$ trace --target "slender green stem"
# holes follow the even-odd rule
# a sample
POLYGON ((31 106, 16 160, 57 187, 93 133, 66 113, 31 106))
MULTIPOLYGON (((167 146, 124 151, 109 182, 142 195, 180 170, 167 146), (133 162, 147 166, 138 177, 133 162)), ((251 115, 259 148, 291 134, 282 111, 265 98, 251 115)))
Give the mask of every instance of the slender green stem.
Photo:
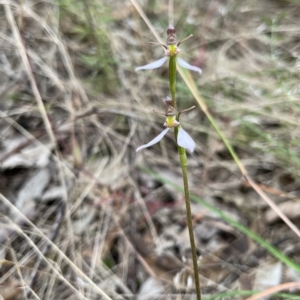
MULTIPOLYGON (((171 97, 174 103, 174 107, 177 111, 176 94, 176 60, 175 56, 171 56, 169 62, 169 75, 170 89, 171 97)), ((177 135, 176 136, 177 138, 177 135)))
MULTIPOLYGON (((194 272, 195 286, 196 288, 197 300, 201 300, 201 294, 200 281, 198 267, 198 262, 196 250, 195 239, 194 237, 193 226, 191 208, 189 191, 188 182, 187 165, 187 161, 186 150, 178 145, 178 152, 179 154, 181 167, 182 171, 184 188, 185 200, 186 207, 187 221, 189 234, 192 253, 193 266, 194 272)), ((175 130, 175 137, 177 137, 178 129, 177 127, 175 130)))
MULTIPOLYGON (((186 150, 178 145, 178 150, 182 172, 183 178, 184 189, 186 209, 188 229, 189 233, 193 264, 195 285, 196 289, 197 300, 201 300, 201 293, 198 264, 195 241, 193 229, 192 216, 191 210, 189 189, 188 185, 187 162, 186 150)), ((170 90, 175 109, 177 110, 176 95, 176 60, 175 56, 170 56, 169 68, 170 90)), ((176 141, 177 141, 178 131, 178 127, 174 127, 174 132, 176 141)), ((178 121, 178 114, 177 119, 178 121)))

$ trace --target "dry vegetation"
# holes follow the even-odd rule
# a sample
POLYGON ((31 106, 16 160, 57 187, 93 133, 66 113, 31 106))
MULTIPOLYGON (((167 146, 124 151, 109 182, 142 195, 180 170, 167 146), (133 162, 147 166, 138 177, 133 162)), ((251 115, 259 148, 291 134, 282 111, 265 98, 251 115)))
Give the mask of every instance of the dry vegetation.
MULTIPOLYGON (((152 113, 153 109, 164 111, 163 99, 168 95, 167 66, 153 71, 134 72, 134 68, 163 56, 162 48, 148 44, 154 37, 130 1, 70 0, 1 0, 0 5, 0 131, 0 241, 0 299, 193 299, 190 252, 179 162, 173 135, 167 135, 160 143, 137 154, 136 147, 147 142, 161 131, 164 119, 152 113)), ((300 140, 299 136, 300 100, 299 80, 300 64, 300 4, 298 0, 275 1, 202 0, 198 1, 175 1, 174 18, 179 40, 193 33, 194 38, 182 45, 182 56, 191 63, 203 68, 203 76, 191 74, 212 115, 238 155, 249 174, 259 187, 291 220, 299 229, 300 223, 300 140)), ((250 186, 204 113, 199 108, 184 115, 181 121, 197 143, 196 151, 189 158, 190 185, 195 201, 192 205, 196 239, 199 257, 203 299, 245 299, 255 292, 290 282, 300 282, 300 239, 250 186)), ((143 0, 140 4, 154 27, 164 40, 168 24, 168 1, 143 0)), ((181 110, 195 105, 195 100, 183 80, 178 75, 178 100, 181 110)), ((300 299, 299 288, 289 288, 267 299, 300 299)))

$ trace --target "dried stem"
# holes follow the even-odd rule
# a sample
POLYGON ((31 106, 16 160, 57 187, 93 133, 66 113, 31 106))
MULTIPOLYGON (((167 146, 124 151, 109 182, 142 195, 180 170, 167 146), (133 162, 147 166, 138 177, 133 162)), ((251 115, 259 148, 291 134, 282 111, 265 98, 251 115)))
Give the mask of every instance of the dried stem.
POLYGON ((174 2, 173 0, 169 0, 169 6, 168 10, 169 14, 169 24, 174 24, 174 2))

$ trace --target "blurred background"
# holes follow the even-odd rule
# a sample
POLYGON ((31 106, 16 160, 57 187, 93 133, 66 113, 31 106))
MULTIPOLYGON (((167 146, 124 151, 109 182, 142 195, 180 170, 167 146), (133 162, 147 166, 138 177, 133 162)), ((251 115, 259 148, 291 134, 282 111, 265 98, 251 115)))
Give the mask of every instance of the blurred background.
MULTIPOLYGON (((135 67, 157 60, 165 54, 162 47, 147 43, 157 41, 134 5, 135 1, 76 0, 2 0, 0 4, 0 167, 0 299, 194 299, 191 260, 180 165, 173 134, 167 134, 161 142, 138 153, 134 149, 148 142, 162 131, 165 119, 152 112, 165 110, 163 99, 169 95, 167 64, 156 70, 134 72, 135 67)), ((179 41, 193 33, 193 38, 181 45, 181 57, 191 64, 202 68, 203 74, 191 73, 203 100, 254 182, 287 216, 299 228, 300 223, 299 138, 300 97, 299 82, 300 60, 299 0, 274 1, 268 0, 257 1, 223 0, 180 1, 174 0, 174 23, 179 41)), ((178 105, 181 110, 196 105, 196 109, 181 115, 181 123, 196 142, 196 152, 188 154, 190 190, 193 195, 192 212, 198 256, 203 299, 246 299, 256 292, 285 283, 300 281, 300 239, 251 187, 179 74, 177 80, 178 105)), ((169 23, 168 1, 137 0, 152 25, 164 41, 169 23)), ((275 294, 267 299, 300 299, 300 293, 295 289, 275 294)))

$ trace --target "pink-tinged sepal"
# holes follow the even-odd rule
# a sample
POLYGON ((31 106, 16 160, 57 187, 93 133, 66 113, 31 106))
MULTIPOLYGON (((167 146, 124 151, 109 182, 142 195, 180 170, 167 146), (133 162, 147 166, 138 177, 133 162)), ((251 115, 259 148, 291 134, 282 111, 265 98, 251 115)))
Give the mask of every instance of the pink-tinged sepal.
POLYGON ((135 68, 135 71, 144 70, 155 69, 160 67, 167 61, 168 57, 164 57, 156 61, 146 65, 135 68))
POLYGON ((180 127, 178 130, 177 143, 179 146, 188 150, 191 152, 193 152, 195 148, 195 143, 194 141, 188 133, 180 127))
POLYGON ((171 128, 167 128, 165 129, 164 129, 161 133, 148 143, 137 148, 136 151, 137 152, 141 150, 149 147, 159 142, 166 134, 170 129, 171 128))
POLYGON ((184 68, 187 69, 198 72, 200 75, 202 72, 203 71, 199 68, 195 66, 193 66, 189 64, 185 61, 182 59, 178 57, 177 56, 176 60, 179 65, 184 68))

